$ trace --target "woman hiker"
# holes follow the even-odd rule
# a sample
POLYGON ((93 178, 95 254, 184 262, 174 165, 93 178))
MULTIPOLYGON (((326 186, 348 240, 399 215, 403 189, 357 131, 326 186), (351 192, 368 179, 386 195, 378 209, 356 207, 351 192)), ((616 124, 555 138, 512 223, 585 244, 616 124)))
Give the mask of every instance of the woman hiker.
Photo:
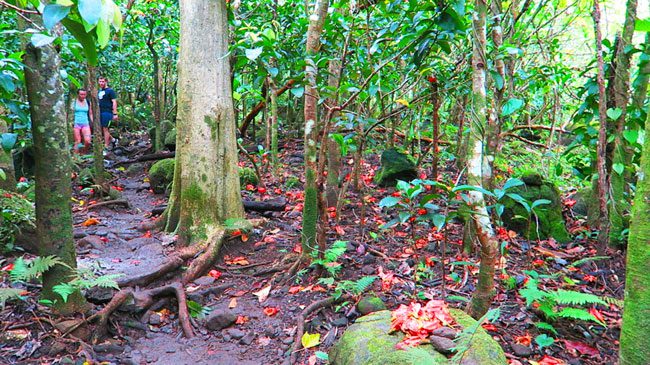
POLYGON ((74 144, 73 149, 75 153, 80 153, 79 147, 83 138, 83 147, 81 150, 82 153, 87 153, 91 140, 90 122, 92 122, 92 114, 88 100, 86 99, 87 95, 87 90, 83 89, 79 89, 77 98, 75 99, 74 108, 74 144))

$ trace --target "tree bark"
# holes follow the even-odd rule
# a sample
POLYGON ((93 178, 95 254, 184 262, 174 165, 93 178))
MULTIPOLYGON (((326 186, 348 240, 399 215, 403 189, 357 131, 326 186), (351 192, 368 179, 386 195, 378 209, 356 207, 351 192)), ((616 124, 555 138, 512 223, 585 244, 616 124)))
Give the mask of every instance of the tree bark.
MULTIPOLYGON (((648 271, 650 260, 650 138, 645 138, 643 153, 641 160, 640 170, 633 210, 628 245, 626 271, 626 279, 623 320, 620 343, 619 359, 621 365, 637 365, 646 364, 650 356, 650 336, 648 336, 648 328, 650 328, 650 277, 648 271)), ((645 125, 646 136, 650 131, 650 109, 649 107, 645 125)))
MULTIPOLYGON (((472 94, 473 112, 471 118, 472 122, 469 139, 470 152, 467 162, 467 180, 469 185, 482 187, 485 161, 484 154, 485 149, 483 132, 487 123, 486 61, 485 57, 486 43, 486 18, 487 8, 485 0, 475 0, 475 8, 473 16, 473 26, 472 85, 472 94)), ((498 244, 490 218, 486 208, 484 194, 478 191, 468 191, 469 203, 473 209, 472 218, 476 225, 476 234, 480 243, 480 252, 481 260, 479 269, 478 282, 469 304, 468 311, 472 317, 479 318, 485 314, 489 308, 495 293, 494 284, 494 275, 498 252, 498 244)))
POLYGON ((318 163, 317 159, 318 151, 318 118, 317 107, 319 96, 316 81, 318 71, 315 58, 320 50, 320 38, 327 13, 329 0, 318 0, 314 12, 310 16, 309 26, 307 31, 306 52, 304 116, 305 120, 304 137, 305 163, 305 187, 302 232, 302 249, 303 255, 307 255, 314 251, 316 244, 316 237, 319 215, 317 177, 318 163))
POLYGON ((104 168, 103 149, 104 145, 103 138, 103 134, 100 119, 100 114, 98 101, 97 76, 96 67, 89 64, 87 64, 87 80, 88 88, 87 97, 91 106, 93 118, 91 122, 92 128, 93 152, 94 184, 102 186, 105 180, 104 168))
MULTIPOLYGON (((6 152, 4 149, 0 148, 0 169, 5 175, 4 179, 0 176, 0 188, 9 191, 15 191, 16 187, 16 180, 14 170, 13 157, 11 151, 6 152)), ((0 134, 7 132, 7 127, 6 122, 2 119, 0 119, 0 134)))
POLYGON ((235 132, 235 124, 228 57, 228 29, 226 3, 221 1, 197 0, 182 0, 180 4, 181 27, 179 60, 176 159, 173 186, 167 216, 167 230, 175 230, 179 235, 179 241, 187 244, 206 239, 212 230, 217 229, 227 218, 244 218, 237 165, 238 159, 235 132), (204 29, 213 29, 209 33, 204 29))
POLYGON ((73 222, 70 203, 71 195, 71 168, 68 135, 66 126, 64 92, 59 72, 61 63, 59 55, 52 45, 36 47, 30 42, 25 47, 25 78, 31 116, 35 155, 36 205, 36 220, 39 255, 44 256, 55 255, 70 267, 56 265, 44 273, 42 294, 43 298, 53 301, 55 310, 65 315, 79 312, 85 308, 86 301, 79 291, 73 292, 65 302, 52 290, 55 285, 71 280, 77 265, 72 226, 73 222))
POLYGON ((593 16, 596 43, 597 63, 597 81, 600 99, 598 107, 600 126, 599 131, 597 151, 597 163, 598 178, 597 185, 599 205, 600 210, 598 242, 600 251, 604 251, 608 243, 609 237, 608 204, 608 189, 606 170, 607 123, 607 101, 605 89, 604 63, 602 53, 602 37, 600 27, 600 8, 598 0, 594 0, 593 16))

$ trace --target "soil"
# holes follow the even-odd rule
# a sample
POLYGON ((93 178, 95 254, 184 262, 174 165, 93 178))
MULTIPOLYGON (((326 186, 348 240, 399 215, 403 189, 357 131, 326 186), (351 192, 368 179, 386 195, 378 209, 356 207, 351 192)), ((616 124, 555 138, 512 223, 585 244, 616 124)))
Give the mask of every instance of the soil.
MULTIPOLYGON (((50 325, 59 320, 44 306, 38 304, 38 285, 32 283, 21 286, 30 292, 23 301, 9 302, 0 313, 3 338, 0 344, 0 364, 55 364, 76 363, 133 364, 286 364, 294 344, 300 312, 312 303, 330 297, 335 286, 319 280, 318 274, 327 278, 327 273, 312 267, 304 268, 288 280, 276 267, 287 258, 295 259, 300 247, 302 185, 294 183, 296 178, 302 181, 303 159, 299 141, 285 141, 281 159, 284 163, 278 175, 264 174, 264 189, 242 186, 242 196, 249 200, 268 200, 283 196, 289 201, 284 212, 248 212, 248 218, 265 217, 267 224, 227 240, 211 273, 184 287, 189 298, 202 306, 204 314, 233 311, 238 317, 237 323, 222 330, 209 331, 201 314, 192 320, 196 337, 185 339, 179 326, 175 299, 164 300, 145 314, 119 310, 111 316, 108 337, 95 344, 88 342, 81 330, 65 336, 50 325), (268 298, 258 292, 270 286, 268 298)), ((383 231, 377 227, 391 218, 376 203, 395 190, 377 188, 369 178, 378 166, 378 156, 373 155, 363 164, 363 191, 349 190, 339 215, 331 211, 329 241, 345 240, 348 250, 336 261, 342 265, 334 283, 382 273, 394 273, 394 280, 376 280, 370 289, 391 309, 414 300, 446 298, 452 306, 462 307, 474 289, 478 259, 475 254, 468 257, 461 254, 462 225, 458 221, 449 224, 444 295, 442 289, 441 256, 444 237, 428 228, 403 226, 383 231)), ((603 327, 592 322, 561 320, 553 321, 555 344, 541 349, 535 342, 536 336, 545 332, 533 324, 544 321, 534 308, 528 308, 517 290, 522 288, 526 277, 524 270, 552 273, 562 270, 584 291, 620 299, 623 295, 624 258, 620 252, 610 253, 610 259, 588 262, 573 271, 566 270, 568 264, 595 254, 594 241, 580 237, 565 246, 552 241, 528 242, 517 237, 506 237, 507 252, 497 285, 497 293, 493 307, 500 307, 501 314, 498 320, 484 326, 503 347, 512 364, 527 364, 529 360, 539 361, 545 356, 557 357, 569 364, 613 364, 617 362, 617 341, 620 331, 621 313, 614 305, 597 307, 608 326, 603 327), (508 278, 513 278, 516 288, 508 289, 508 278), (517 343, 531 350, 529 355, 517 343)), ((75 186, 75 198, 85 204, 75 203, 73 207, 79 267, 91 268, 96 274, 122 274, 128 277, 144 273, 163 262, 174 249, 175 236, 163 232, 138 230, 142 223, 152 220, 151 209, 166 203, 166 196, 154 194, 147 185, 146 170, 152 162, 140 163, 133 169, 115 168, 115 164, 144 153, 144 145, 133 138, 130 146, 107 156, 109 169, 117 179, 112 184, 119 188, 131 207, 113 206, 87 209, 90 198, 80 186, 75 186), (96 218, 100 224, 84 226, 89 218, 96 218)), ((306 318, 305 332, 321 334, 320 345, 297 353, 297 363, 326 363, 315 357, 316 351, 326 352, 348 325, 360 315, 355 308, 357 297, 315 311, 306 318)), ((99 310, 112 296, 112 292, 91 291, 88 295, 99 310)), ((582 221, 574 219, 567 210, 568 224, 574 233, 585 227, 582 221)), ((577 286, 550 280, 543 283, 549 289, 562 286, 575 290, 577 286)), ((444 174, 450 180, 457 176, 450 163, 444 174)), ((8 283, 7 275, 3 274, 4 286, 8 283)))

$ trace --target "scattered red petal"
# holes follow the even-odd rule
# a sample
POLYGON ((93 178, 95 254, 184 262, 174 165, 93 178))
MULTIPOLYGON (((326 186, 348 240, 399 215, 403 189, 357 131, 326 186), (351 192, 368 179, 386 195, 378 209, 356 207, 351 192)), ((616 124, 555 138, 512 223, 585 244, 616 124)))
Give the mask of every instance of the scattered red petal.
POLYGON ((592 357, 596 357, 600 355, 598 350, 582 342, 565 340, 564 341, 567 351, 577 352, 582 355, 586 355, 592 357))
POLYGON ((14 266, 14 264, 12 263, 9 264, 1 268, 0 271, 9 271, 13 270, 14 266))
POLYGON ((267 191, 268 190, 264 187, 258 187, 257 189, 258 193, 263 194, 265 194, 267 191))
POLYGON ((208 275, 214 278, 214 279, 218 279, 222 276, 222 272, 212 269, 214 270, 210 270, 208 275))
POLYGON ((605 319, 600 311, 598 311, 595 307, 591 307, 589 310, 589 313, 595 317, 598 320, 602 322, 605 322, 605 319))
POLYGON ((148 231, 144 234, 143 234, 142 238, 152 238, 152 234, 151 231, 148 231))
POLYGON ((269 316, 275 316, 279 311, 280 310, 276 307, 265 307, 263 311, 265 315, 269 316))
POLYGON ((562 360, 546 355, 536 364, 541 365, 564 365, 567 363, 562 360))
POLYGON ((238 324, 244 324, 249 321, 249 317, 247 316, 245 316, 239 315, 237 318, 235 323, 238 324))
POLYGON ((498 331, 497 327, 494 324, 490 323, 483 323, 482 326, 485 330, 489 331, 493 331, 494 332, 498 331))

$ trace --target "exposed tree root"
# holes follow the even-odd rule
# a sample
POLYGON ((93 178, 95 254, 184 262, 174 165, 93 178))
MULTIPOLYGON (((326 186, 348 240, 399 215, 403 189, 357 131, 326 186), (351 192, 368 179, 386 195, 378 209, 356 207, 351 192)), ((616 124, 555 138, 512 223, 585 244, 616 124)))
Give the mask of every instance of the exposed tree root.
POLYGON ((86 206, 88 210, 103 206, 114 205, 123 205, 128 208, 130 208, 130 204, 127 200, 123 199, 115 199, 117 200, 112 200, 100 202, 90 205, 86 206))
POLYGON ((345 295, 338 298, 330 297, 314 302, 305 308, 300 314, 297 319, 297 325, 294 343, 291 349, 290 359, 289 364, 297 364, 297 355, 302 343, 301 340, 304 333, 304 329, 306 318, 314 312, 338 302, 347 300, 351 297, 345 295))

